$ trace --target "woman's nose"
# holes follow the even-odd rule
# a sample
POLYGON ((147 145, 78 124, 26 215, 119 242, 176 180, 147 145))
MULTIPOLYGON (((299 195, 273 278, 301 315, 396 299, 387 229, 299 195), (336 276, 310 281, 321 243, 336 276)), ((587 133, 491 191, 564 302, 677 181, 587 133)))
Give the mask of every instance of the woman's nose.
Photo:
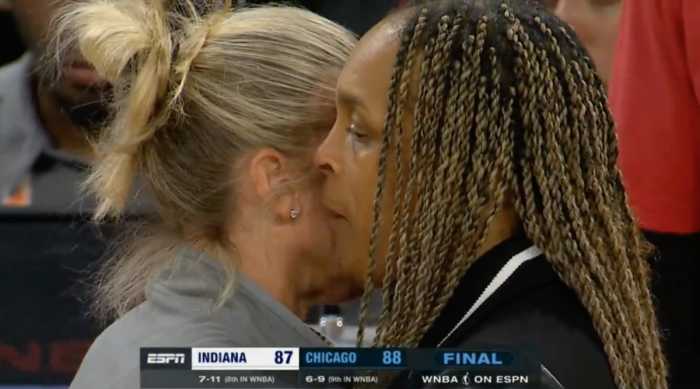
POLYGON ((337 174, 339 171, 339 165, 336 160, 333 153, 332 144, 332 131, 327 138, 324 140, 317 150, 314 157, 314 164, 325 176, 329 176, 333 174, 337 174))

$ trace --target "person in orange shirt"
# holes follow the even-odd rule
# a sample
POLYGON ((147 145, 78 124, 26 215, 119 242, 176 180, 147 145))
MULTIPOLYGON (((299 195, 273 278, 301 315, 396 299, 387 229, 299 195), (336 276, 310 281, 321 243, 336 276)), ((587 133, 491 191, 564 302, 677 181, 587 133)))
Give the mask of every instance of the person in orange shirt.
POLYGON ((657 248, 660 260, 652 261, 655 279, 654 288, 661 323, 665 333, 666 350, 670 363, 670 387, 686 388, 689 384, 693 320, 691 296, 695 295, 692 285, 697 273, 695 262, 700 252, 700 203, 696 200, 700 194, 700 139, 699 78, 697 72, 700 56, 693 50, 700 36, 700 8, 697 1, 683 0, 664 1, 578 0, 556 0, 547 5, 563 20, 570 24, 586 47, 601 77, 609 86, 611 108, 615 116, 620 144, 620 166, 631 205, 646 236, 657 248))
POLYGON ((700 5, 697 0, 647 0, 624 2, 610 86, 610 105, 616 120, 620 151, 619 164, 630 203, 646 236, 658 249, 659 259, 652 263, 656 272, 656 292, 661 322, 666 334, 672 388, 689 388, 693 379, 694 341, 694 283, 697 279, 697 262, 700 258, 700 5))

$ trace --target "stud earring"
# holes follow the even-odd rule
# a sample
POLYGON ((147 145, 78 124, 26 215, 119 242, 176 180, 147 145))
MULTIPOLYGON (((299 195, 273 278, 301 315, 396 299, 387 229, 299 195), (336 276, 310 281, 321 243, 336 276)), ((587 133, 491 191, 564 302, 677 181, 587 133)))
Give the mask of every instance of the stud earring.
POLYGON ((296 220, 300 216, 301 210, 298 208, 291 208, 289 212, 289 217, 290 215, 291 220, 296 220))

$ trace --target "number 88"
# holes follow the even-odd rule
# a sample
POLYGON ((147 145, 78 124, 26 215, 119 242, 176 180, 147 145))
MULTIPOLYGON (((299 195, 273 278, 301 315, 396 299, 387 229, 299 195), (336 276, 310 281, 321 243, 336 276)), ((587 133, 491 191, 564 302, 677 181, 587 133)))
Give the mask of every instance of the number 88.
POLYGON ((399 351, 385 351, 383 352, 382 361, 383 365, 399 365, 402 363, 402 359, 401 352, 399 351))

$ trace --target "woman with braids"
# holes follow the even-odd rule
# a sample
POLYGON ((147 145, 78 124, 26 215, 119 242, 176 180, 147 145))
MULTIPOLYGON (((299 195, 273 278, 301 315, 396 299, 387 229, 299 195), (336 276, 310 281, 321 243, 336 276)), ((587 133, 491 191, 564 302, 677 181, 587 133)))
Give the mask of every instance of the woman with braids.
POLYGON ((93 0, 70 3, 56 21, 58 55, 69 60, 75 49, 114 87, 114 118, 96 145, 98 156, 86 185, 99 203, 97 219, 120 216, 137 176, 157 206, 153 220, 108 262, 98 278, 94 307, 99 316, 113 322, 94 342, 72 384, 72 389, 139 388, 139 347, 324 346, 325 342, 302 322, 310 305, 345 298, 345 282, 333 257, 332 241, 325 223, 330 218, 318 199, 320 175, 313 167, 313 152, 334 122, 334 83, 356 40, 342 27, 310 12, 290 7, 261 7, 232 10, 230 1, 193 1, 93 0))
MULTIPOLYGON (((539 363, 567 389, 635 388, 666 388, 666 372, 649 285, 649 273, 645 259, 649 250, 631 216, 616 166, 617 146, 603 86, 590 61, 571 30, 532 1, 441 0, 411 7, 387 18, 362 38, 338 79, 336 124, 317 152, 316 163, 325 175, 323 201, 336 216, 331 228, 346 263, 352 264, 356 283, 365 283, 365 297, 376 287, 383 288, 383 309, 375 342, 377 346, 459 347, 494 344, 515 349, 532 348, 539 363)), ((396 387, 417 387, 404 381, 396 387)))

